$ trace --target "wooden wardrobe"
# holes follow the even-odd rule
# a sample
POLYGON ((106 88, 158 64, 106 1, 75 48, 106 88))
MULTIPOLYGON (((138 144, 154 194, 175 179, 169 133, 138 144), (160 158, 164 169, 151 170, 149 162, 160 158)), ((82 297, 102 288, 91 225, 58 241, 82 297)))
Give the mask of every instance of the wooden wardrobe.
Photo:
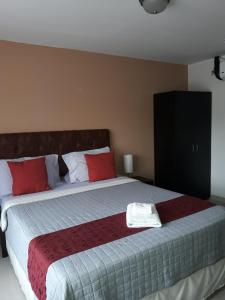
POLYGON ((155 158, 155 184, 160 187, 185 194, 200 197, 207 200, 210 196, 211 152, 211 92, 206 92, 173 91, 173 92, 162 93, 154 95, 154 136, 155 158))

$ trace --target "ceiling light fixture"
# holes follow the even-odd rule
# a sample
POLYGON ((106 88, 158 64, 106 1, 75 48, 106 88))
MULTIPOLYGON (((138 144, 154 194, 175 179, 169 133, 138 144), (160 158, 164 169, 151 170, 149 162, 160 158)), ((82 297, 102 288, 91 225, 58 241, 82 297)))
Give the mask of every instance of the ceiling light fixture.
POLYGON ((143 7, 147 13, 153 14, 157 14, 165 10, 170 1, 171 0, 139 0, 140 3, 143 7))

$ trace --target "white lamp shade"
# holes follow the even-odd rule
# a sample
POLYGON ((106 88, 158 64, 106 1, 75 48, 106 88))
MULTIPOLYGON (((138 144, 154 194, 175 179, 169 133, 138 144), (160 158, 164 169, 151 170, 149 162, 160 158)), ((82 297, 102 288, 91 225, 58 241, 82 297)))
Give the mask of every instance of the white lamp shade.
POLYGON ((128 174, 133 172, 133 155, 131 154, 124 154, 124 167, 125 173, 129 173, 128 174))

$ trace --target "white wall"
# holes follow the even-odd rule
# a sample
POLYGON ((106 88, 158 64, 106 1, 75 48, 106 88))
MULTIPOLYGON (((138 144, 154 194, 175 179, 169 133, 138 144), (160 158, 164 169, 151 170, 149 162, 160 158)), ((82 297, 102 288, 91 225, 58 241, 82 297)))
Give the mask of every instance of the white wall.
POLYGON ((211 194, 221 197, 225 197, 225 81, 221 81, 216 78, 212 73, 213 67, 213 59, 201 62, 190 65, 188 71, 189 86, 189 90, 212 91, 212 160, 211 183, 211 194))

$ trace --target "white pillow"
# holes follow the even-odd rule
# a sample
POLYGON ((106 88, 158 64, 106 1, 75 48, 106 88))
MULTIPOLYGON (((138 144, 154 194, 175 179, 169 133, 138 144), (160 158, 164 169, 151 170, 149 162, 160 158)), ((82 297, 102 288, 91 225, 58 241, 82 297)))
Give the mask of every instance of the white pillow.
MULTIPOLYGON (((7 161, 15 161, 13 162, 28 160, 37 158, 42 156, 37 156, 39 157, 27 157, 15 159, 12 159, 0 160, 0 197, 6 196, 12 194, 12 178, 10 170, 8 166, 7 161)), ((45 160, 48 177, 48 182, 50 187, 53 188, 57 185, 56 184, 60 182, 59 170, 58 159, 58 155, 56 154, 50 154, 52 155, 47 155, 45 156, 46 160, 45 160)))
MULTIPOLYGON (((0 160, 0 197, 7 196, 11 194, 12 194, 12 178, 10 170, 7 163, 8 160, 0 160)), ((19 159, 9 159, 9 161, 22 161, 23 159, 21 158, 19 159)))
MULTIPOLYGON (((63 155, 62 156, 63 159, 69 171, 69 177, 70 183, 88 181, 88 171, 86 161, 84 155, 85 154, 96 154, 108 152, 110 151, 110 147, 103 147, 105 148, 101 148, 90 150, 78 152, 73 152, 63 155)), ((68 175, 66 175, 64 180, 68 181, 68 175)))
MULTIPOLYGON (((48 183, 51 188, 53 188, 61 181, 59 173, 58 155, 56 154, 45 155, 45 160, 47 171, 48 179, 48 183)), ((24 158, 27 159, 33 159, 31 158, 24 158)))

